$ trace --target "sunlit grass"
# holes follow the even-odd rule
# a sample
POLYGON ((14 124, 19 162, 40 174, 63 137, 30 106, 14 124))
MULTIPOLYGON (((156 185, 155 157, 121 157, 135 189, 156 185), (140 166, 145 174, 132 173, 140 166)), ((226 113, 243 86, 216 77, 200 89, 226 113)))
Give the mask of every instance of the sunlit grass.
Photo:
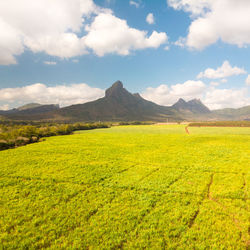
POLYGON ((190 134, 186 134, 184 125, 120 126, 89 131, 80 131, 72 135, 47 138, 46 141, 0 152, 0 245, 4 248, 90 248, 94 249, 125 248, 140 248, 157 249, 161 248, 200 249, 210 248, 219 249, 244 249, 249 244, 250 166, 250 128, 189 128, 190 134))

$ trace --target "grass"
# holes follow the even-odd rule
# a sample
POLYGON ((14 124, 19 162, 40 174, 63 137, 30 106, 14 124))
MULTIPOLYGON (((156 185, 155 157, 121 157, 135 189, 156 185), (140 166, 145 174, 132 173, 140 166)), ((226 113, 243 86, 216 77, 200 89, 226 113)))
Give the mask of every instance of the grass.
POLYGON ((249 167, 250 157, 250 128, 189 128, 190 135, 185 133, 185 125, 152 125, 150 126, 122 126, 89 131, 78 131, 74 135, 51 137, 42 142, 0 152, 1 163, 0 168, 0 244, 2 248, 46 248, 115 249, 120 248, 129 249, 134 248, 159 249, 247 249, 250 244, 250 214, 249 210, 250 200, 250 171, 249 167))

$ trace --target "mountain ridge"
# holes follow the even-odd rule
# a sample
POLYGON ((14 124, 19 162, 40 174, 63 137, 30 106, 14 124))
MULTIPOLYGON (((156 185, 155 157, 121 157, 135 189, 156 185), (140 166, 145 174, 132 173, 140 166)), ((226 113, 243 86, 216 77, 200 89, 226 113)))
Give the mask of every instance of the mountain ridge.
POLYGON ((172 105, 172 107, 180 111, 189 111, 193 113, 211 113, 211 112, 208 107, 207 107, 202 103, 200 99, 193 99, 189 101, 185 101, 184 99, 180 98, 176 103, 172 105))
POLYGON ((206 121, 223 120, 250 119, 250 105, 239 109, 224 109, 212 111, 202 103, 200 99, 194 99, 187 101, 181 98, 176 103, 171 106, 162 106, 145 99, 138 93, 133 94, 126 90, 121 81, 116 81, 112 86, 105 91, 105 96, 93 101, 81 104, 76 104, 61 108, 57 105, 53 104, 47 105, 43 105, 36 103, 31 103, 9 111, 0 111, 0 115, 5 119, 22 120, 34 120, 57 121, 73 122, 80 121, 88 122, 101 121, 156 121, 160 122, 173 121, 180 121, 184 120, 193 121, 206 121))
POLYGON ((107 120, 108 121, 114 120, 118 121, 139 120, 154 120, 175 119, 177 113, 172 108, 161 106, 152 102, 148 101, 144 99, 138 94, 132 94, 125 89, 121 81, 117 81, 109 88, 105 91, 105 95, 104 97, 94 101, 82 104, 78 104, 62 108, 59 112, 62 116, 66 117, 70 115, 72 119, 77 116, 78 118, 82 118, 89 121, 107 120))

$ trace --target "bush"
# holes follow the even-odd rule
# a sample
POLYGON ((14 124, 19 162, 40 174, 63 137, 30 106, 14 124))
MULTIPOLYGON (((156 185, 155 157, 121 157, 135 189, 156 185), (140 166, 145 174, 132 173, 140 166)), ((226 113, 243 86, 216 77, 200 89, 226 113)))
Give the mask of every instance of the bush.
POLYGON ((29 143, 30 141, 30 139, 26 137, 22 137, 20 136, 16 138, 15 145, 18 146, 25 145, 29 143))
POLYGON ((38 137, 34 136, 32 136, 31 141, 33 142, 37 142, 38 141, 38 137))
POLYGON ((5 140, 0 140, 0 150, 3 150, 8 148, 9 146, 7 141, 5 140))

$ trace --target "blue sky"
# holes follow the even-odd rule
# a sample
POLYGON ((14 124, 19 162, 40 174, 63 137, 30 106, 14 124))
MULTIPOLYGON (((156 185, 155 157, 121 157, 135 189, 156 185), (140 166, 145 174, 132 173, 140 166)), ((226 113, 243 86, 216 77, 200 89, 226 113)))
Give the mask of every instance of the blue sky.
POLYGON ((0 36, 0 91, 0 109, 12 108, 29 102, 52 103, 57 102, 62 106, 89 101, 103 96, 104 90, 117 80, 121 80, 129 91, 138 92, 145 98, 163 105, 171 105, 181 97, 185 99, 199 98, 212 109, 250 105, 249 89, 250 81, 247 77, 250 72, 249 50, 250 38, 249 16, 250 10, 250 3, 246 0, 239 0, 237 6, 233 0, 221 0, 219 4, 214 4, 212 0, 159 0, 155 1, 147 0, 72 0, 68 6, 69 1, 63 0, 56 0, 51 7, 51 0, 37 0, 37 7, 31 4, 30 0, 11 0, 4 4, 0 2, 0 26, 3 32, 0 36), (205 72, 209 67, 211 72, 203 73, 201 78, 196 78, 200 72, 205 72), (149 24, 146 19, 150 12, 153 19, 149 24), (51 14, 46 11, 49 7, 51 14), (176 41, 181 41, 178 46, 176 41))

